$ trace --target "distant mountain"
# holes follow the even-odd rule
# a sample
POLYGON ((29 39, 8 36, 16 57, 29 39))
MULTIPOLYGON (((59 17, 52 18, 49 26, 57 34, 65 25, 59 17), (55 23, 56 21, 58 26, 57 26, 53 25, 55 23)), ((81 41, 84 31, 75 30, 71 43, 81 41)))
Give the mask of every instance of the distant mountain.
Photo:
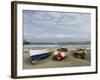
POLYGON ((23 44, 30 44, 32 43, 26 40, 25 41, 24 39, 23 44))

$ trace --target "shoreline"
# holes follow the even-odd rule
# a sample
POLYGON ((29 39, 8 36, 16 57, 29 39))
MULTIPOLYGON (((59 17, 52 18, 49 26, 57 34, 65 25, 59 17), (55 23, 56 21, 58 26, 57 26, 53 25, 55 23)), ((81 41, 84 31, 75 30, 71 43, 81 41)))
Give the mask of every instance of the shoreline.
POLYGON ((74 48, 83 48, 90 49, 92 47, 89 45, 83 45, 79 44, 81 45, 24 45, 23 48, 26 49, 24 48, 33 49, 38 49, 36 50, 41 49, 50 49, 61 48, 61 47, 69 49, 74 48))

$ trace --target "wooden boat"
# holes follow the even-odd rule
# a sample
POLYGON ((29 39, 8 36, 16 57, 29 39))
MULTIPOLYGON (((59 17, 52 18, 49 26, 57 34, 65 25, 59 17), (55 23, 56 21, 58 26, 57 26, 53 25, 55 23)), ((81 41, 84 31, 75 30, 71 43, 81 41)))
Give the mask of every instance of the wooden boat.
POLYGON ((44 49, 42 50, 29 50, 30 58, 31 58, 31 62, 32 64, 36 63, 36 61, 43 59, 51 55, 53 51, 54 50, 50 50, 44 49))
POLYGON ((73 52, 73 56, 76 57, 78 57, 82 59, 85 59, 85 57, 87 53, 86 49, 84 49, 78 48, 80 49, 75 49, 77 50, 73 52))

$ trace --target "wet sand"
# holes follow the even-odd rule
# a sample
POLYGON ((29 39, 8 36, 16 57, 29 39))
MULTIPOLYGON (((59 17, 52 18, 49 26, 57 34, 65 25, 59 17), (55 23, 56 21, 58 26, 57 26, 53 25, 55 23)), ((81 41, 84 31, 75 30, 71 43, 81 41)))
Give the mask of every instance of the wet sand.
MULTIPOLYGON (((89 49, 87 55, 86 53, 86 58, 84 59, 77 58, 72 55, 71 51, 69 51, 68 56, 63 59, 64 60, 58 61, 57 61, 53 59, 52 58, 53 55, 51 55, 48 57, 39 61, 34 64, 31 64, 30 57, 28 50, 29 49, 25 49, 23 55, 23 69, 30 69, 43 68, 51 68, 64 67, 72 67, 79 66, 77 67, 82 66, 90 66, 90 62, 91 64, 90 59, 90 51, 89 49)), ((36 49, 38 48, 34 48, 32 49, 36 49)), ((43 48, 39 48, 37 49, 41 49, 43 48)))

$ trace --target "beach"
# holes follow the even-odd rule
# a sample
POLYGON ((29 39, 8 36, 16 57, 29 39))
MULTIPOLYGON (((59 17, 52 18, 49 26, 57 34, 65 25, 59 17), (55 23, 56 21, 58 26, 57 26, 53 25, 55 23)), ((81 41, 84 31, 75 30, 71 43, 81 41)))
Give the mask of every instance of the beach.
MULTIPOLYGON (((41 68, 52 68, 67 67, 77 67, 86 66, 90 66, 91 62, 90 55, 91 52, 90 51, 92 50, 88 49, 87 50, 87 54, 85 55, 85 59, 77 58, 72 55, 72 49, 73 49, 75 48, 70 48, 68 55, 67 53, 68 57, 67 55, 63 60, 59 61, 57 61, 52 58, 54 56, 52 55, 51 55, 48 57, 38 61, 34 64, 31 64, 30 55, 28 50, 29 49, 25 47, 23 53, 23 69, 34 69, 38 68, 36 69, 41 68)), ((40 49, 38 50, 43 49, 45 48, 46 49, 50 49, 51 47, 32 47, 31 49, 35 50, 36 49, 40 49)), ((60 48, 58 47, 52 47, 53 48, 60 48)))

